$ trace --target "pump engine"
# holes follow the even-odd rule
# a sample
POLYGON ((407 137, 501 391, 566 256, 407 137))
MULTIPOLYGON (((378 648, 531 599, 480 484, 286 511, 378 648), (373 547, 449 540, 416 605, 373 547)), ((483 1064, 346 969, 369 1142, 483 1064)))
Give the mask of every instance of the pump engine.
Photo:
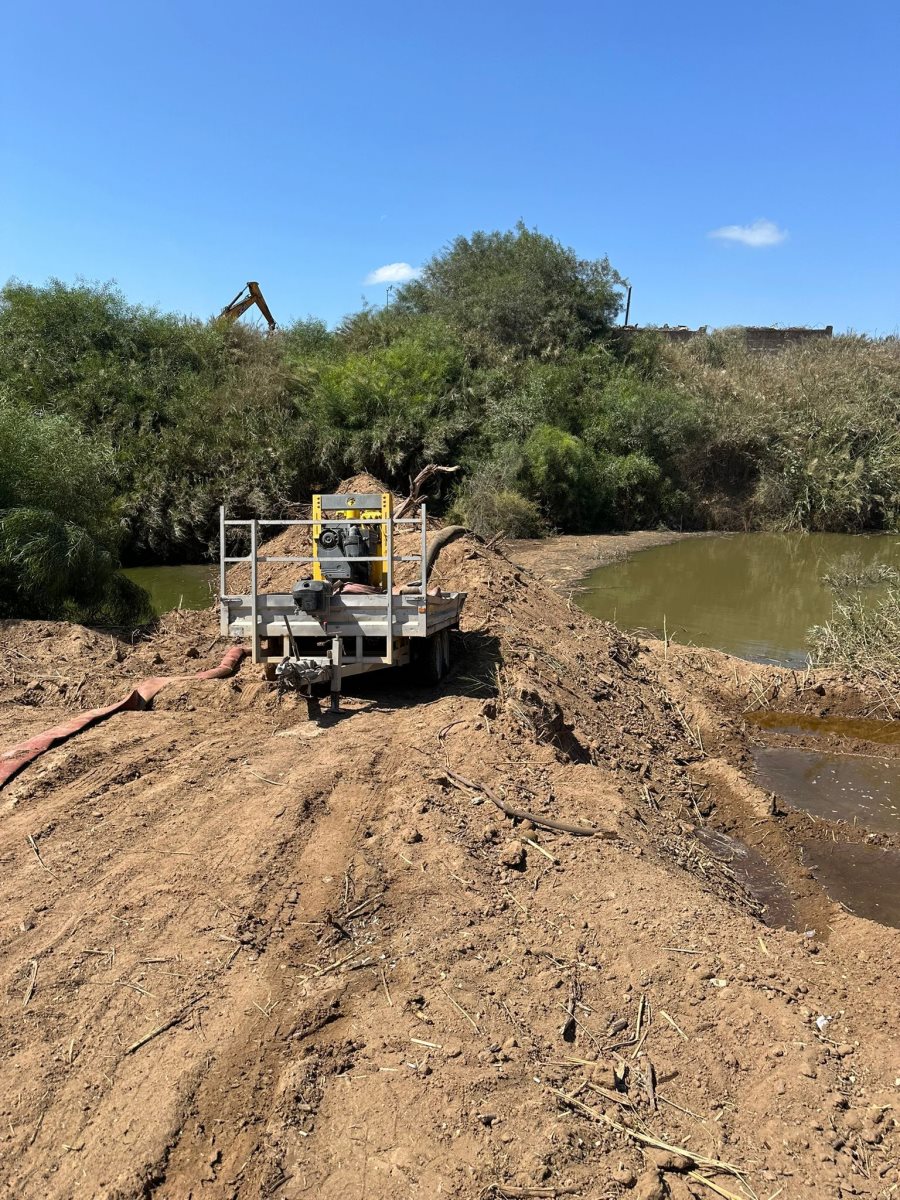
POLYGON ((333 582, 344 581, 366 584, 370 582, 370 562, 354 560, 370 558, 377 552, 373 546, 372 529, 361 524, 341 525, 323 524, 319 530, 316 544, 318 564, 325 579, 333 582))

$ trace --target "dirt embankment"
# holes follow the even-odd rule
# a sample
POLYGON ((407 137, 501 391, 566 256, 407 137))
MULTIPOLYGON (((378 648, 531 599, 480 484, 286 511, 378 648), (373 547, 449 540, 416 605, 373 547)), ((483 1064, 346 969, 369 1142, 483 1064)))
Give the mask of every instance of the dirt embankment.
POLYGON ((544 580, 560 590, 569 590, 591 571, 645 549, 693 537, 716 536, 708 533, 685 533, 673 531, 659 530, 655 531, 632 531, 614 534, 561 535, 532 539, 511 539, 505 545, 505 550, 511 559, 539 575, 544 580))
MULTIPOLYGON (((437 691, 376 674, 360 685, 339 717, 308 722, 304 703, 277 699, 248 665, 232 681, 170 684, 149 712, 124 714, 47 754, 0 793, 3 914, 2 1194, 12 1197, 457 1197, 574 1195, 590 1200, 714 1197, 888 1197, 898 1186, 896 964, 900 933, 855 918, 829 902, 802 870, 765 797, 741 774, 739 711, 748 694, 791 677, 720 657, 641 645, 582 613, 524 567, 467 538, 442 553, 434 582, 469 593, 453 674, 437 691), (728 824, 776 855, 799 928, 775 928, 701 835, 728 824), (599 836, 577 837, 508 822, 484 790, 536 814, 590 825, 599 836)), ((149 674, 183 673, 216 663, 222 651, 212 613, 167 617, 155 638, 131 645, 69 626, 7 622, 2 631, 0 725, 6 745, 149 674)), ((795 703, 813 698, 803 679, 795 703)))

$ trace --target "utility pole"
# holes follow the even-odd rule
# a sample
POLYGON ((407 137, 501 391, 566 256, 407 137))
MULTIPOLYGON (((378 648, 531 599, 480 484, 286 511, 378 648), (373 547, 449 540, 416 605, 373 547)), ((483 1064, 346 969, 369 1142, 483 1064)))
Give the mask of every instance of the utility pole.
POLYGON ((394 290, 394 284, 389 284, 386 290, 386 298, 385 309, 389 308, 391 292, 394 290))
POLYGON ((628 284, 627 289, 626 311, 625 314, 624 325, 627 327, 629 323, 632 291, 632 285, 628 284))

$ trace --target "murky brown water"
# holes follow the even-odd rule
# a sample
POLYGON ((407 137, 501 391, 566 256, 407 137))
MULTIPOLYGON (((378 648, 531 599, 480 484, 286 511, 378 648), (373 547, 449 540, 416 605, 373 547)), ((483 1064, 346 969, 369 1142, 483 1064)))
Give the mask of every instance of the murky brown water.
MULTIPOLYGON (((900 539, 899 535, 791 534, 752 533, 688 539, 643 550, 622 561, 600 567, 585 578, 577 601, 587 612, 631 630, 646 630, 659 637, 665 632, 680 642, 716 648, 748 659, 797 667, 807 663, 807 629, 830 619, 833 595, 820 579, 843 555, 852 554, 865 566, 883 562, 900 570, 900 539)), ((880 590, 873 588, 868 594, 874 603, 880 590)))
POLYGON ((213 601, 216 568, 210 564, 188 564, 127 568, 122 573, 149 592, 156 613, 161 614, 176 608, 201 609, 209 607, 213 601))
MULTIPOLYGON (((786 804, 828 821, 839 821, 875 832, 900 835, 900 759, 868 754, 834 752, 826 747, 835 740, 889 746, 900 744, 900 722, 766 712, 745 714, 746 723, 760 732, 822 738, 823 749, 771 746, 752 749, 760 785, 779 796, 786 804)), ((803 843, 803 858, 827 894, 859 915, 900 928, 900 851, 839 841, 809 842, 803 843)))
POLYGON ((809 735, 832 738, 853 739, 887 745, 900 745, 900 721, 839 717, 819 717, 808 714, 793 714, 764 710, 744 714, 745 723, 763 731, 797 735, 809 735))
POLYGON ((823 819, 858 825, 875 832, 900 833, 900 761, 855 754, 851 755, 786 747, 757 747, 752 750, 760 786, 780 797, 788 804, 823 819))
POLYGON ((855 914, 900 929, 900 851, 869 845, 854 845, 843 842, 808 842, 803 845, 804 861, 832 899, 842 903, 855 914))

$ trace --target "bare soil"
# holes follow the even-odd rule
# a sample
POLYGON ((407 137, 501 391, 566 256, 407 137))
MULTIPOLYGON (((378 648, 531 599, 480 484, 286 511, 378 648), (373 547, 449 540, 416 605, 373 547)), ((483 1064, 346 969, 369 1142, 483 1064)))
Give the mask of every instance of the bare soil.
MULTIPOLYGON (((863 706, 838 680, 803 678, 707 652, 638 642, 585 615, 511 556, 463 537, 441 553, 435 582, 469 592, 453 673, 440 689, 425 690, 403 676, 373 675, 346 698, 342 714, 310 722, 303 701, 281 700, 249 664, 231 681, 173 682, 146 712, 124 713, 43 756, 0 793, 2 1040, 0 1194, 13 1198, 443 1197, 529 1196, 758 1198, 887 1197, 898 1190, 897 931, 867 922, 832 904, 801 864, 792 817, 778 817, 747 773, 743 711, 762 702, 804 709, 863 706), (793 930, 766 924, 763 906, 704 844, 703 831, 724 831, 753 845, 777 871, 794 905, 793 930), (481 788, 522 809, 591 826, 599 836, 577 837, 508 821, 481 788)), ((75 626, 6 621, 0 629, 0 746, 7 746, 79 709, 114 698, 140 677, 202 670, 222 657, 214 613, 172 614, 136 644, 75 626)))

